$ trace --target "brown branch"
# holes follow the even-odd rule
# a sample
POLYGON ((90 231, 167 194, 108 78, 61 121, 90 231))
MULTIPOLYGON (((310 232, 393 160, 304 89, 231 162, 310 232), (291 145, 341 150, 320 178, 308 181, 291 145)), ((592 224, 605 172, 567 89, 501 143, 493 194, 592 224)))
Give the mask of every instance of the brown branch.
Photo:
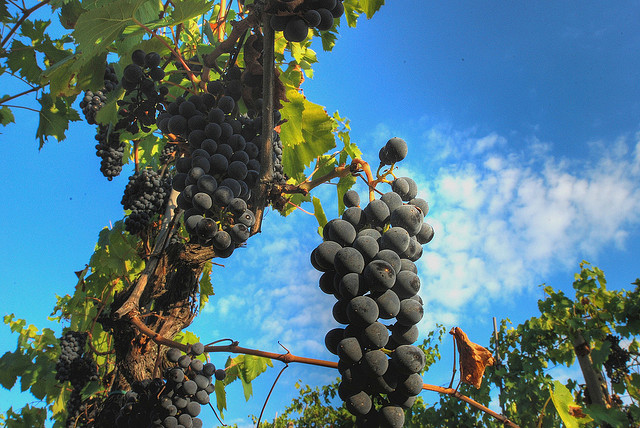
POLYGON ((204 65, 210 68, 214 68, 217 64, 216 63, 217 58, 224 53, 230 53, 234 48, 236 43, 244 33, 246 31, 259 25, 259 16, 252 11, 248 16, 240 21, 234 22, 231 23, 233 28, 227 39, 221 42, 214 50, 214 51, 204 56, 203 61, 204 65))
MULTIPOLYGON (((260 160, 261 168, 258 192, 255 197, 256 203, 255 215, 256 219, 255 223, 251 229, 251 236, 260 232, 265 208, 267 205, 268 196, 273 178, 273 143, 274 121, 274 101, 273 97, 275 85, 275 72, 274 68, 275 56, 274 47, 275 33, 269 22, 268 15, 264 14, 263 43, 263 96, 262 119, 262 138, 260 150, 260 160)), ((239 25, 233 28, 232 35, 236 30, 239 25)), ((251 15, 241 22, 250 19, 251 15)), ((231 39, 231 35, 227 40, 231 39)))
POLYGON ((138 279, 134 289, 125 302, 114 314, 115 318, 121 318, 130 312, 138 309, 139 301, 146 287, 150 275, 152 275, 158 264, 160 255, 169 243, 170 232, 174 223, 178 217, 174 215, 177 207, 176 203, 178 192, 172 190, 166 209, 161 221, 161 229, 156 239, 153 250, 143 272, 138 279))
POLYGON ((19 97, 41 89, 42 89, 42 86, 35 86, 37 87, 32 87, 32 88, 15 95, 0 100, 0 104, 2 104, 8 101, 15 99, 19 97))
POLYGON ((472 399, 462 394, 456 390, 451 388, 445 388, 434 385, 427 384, 423 384, 423 390, 427 390, 449 395, 453 396, 490 415, 500 421, 505 425, 515 428, 520 428, 518 425, 512 422, 506 417, 495 412, 472 399))
POLYGON ((51 0, 42 0, 41 2, 30 8, 23 11, 23 15, 16 23, 5 37, 0 44, 0 49, 4 49, 5 44, 8 42, 11 37, 17 30, 27 18, 28 16, 43 6, 49 3, 51 0))
MULTIPOLYGON (((284 362, 285 364, 298 363, 337 369, 339 363, 330 361, 302 357, 294 355, 289 352, 281 354, 236 346, 238 342, 234 342, 232 345, 224 346, 205 346, 205 352, 221 352, 251 355, 272 359, 284 362)), ((433 391, 453 396, 492 416, 508 426, 515 428, 521 428, 504 416, 497 413, 468 397, 451 388, 445 388, 434 385, 427 384, 423 384, 423 390, 433 391)), ((131 323, 141 332, 151 338, 154 342, 182 350, 186 353, 190 345, 185 345, 166 338, 155 332, 145 325, 135 313, 128 314, 131 323)))

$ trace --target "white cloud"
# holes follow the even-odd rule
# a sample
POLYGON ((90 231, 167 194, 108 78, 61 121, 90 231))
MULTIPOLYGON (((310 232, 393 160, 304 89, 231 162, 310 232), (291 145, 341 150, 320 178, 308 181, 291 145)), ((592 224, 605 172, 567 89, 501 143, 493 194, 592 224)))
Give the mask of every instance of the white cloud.
POLYGON ((435 230, 435 239, 427 245, 419 266, 423 283, 421 294, 430 313, 424 323, 432 326, 434 320, 460 322, 464 312, 473 307, 475 314, 487 308, 491 301, 529 290, 547 275, 559 269, 573 269, 581 259, 588 259, 613 246, 622 249, 631 230, 636 229, 640 219, 640 143, 621 138, 607 146, 605 141, 590 145, 594 154, 592 161, 559 159, 550 155, 550 145, 534 139, 530 150, 518 155, 504 152, 505 139, 493 133, 477 140, 460 138, 457 153, 477 153, 476 157, 452 155, 448 163, 429 179, 426 175, 420 178, 419 186, 426 188, 432 208, 428 218, 435 230))

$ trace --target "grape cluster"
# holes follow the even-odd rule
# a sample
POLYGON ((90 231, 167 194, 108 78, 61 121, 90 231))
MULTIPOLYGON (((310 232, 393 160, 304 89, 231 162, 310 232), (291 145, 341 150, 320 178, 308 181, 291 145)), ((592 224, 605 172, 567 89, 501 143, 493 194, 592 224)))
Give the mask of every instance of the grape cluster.
POLYGON ((137 234, 146 229, 151 219, 156 214, 161 214, 168 197, 170 189, 170 185, 168 181, 164 179, 155 171, 146 169, 131 176, 127 185, 121 202, 125 210, 131 210, 125 221, 125 228, 132 234, 137 234))
POLYGON ((68 416, 66 423, 66 427, 79 426, 83 425, 77 425, 78 420, 85 414, 88 408, 88 403, 83 403, 81 393, 82 388, 89 382, 98 380, 98 375, 97 366, 89 354, 85 353, 85 348, 88 334, 75 331, 67 331, 60 340, 61 353, 55 367, 56 373, 55 379, 61 383, 69 381, 72 387, 72 392, 66 407, 68 416))
POLYGON ((163 148, 160 154, 159 158, 160 164, 164 165, 170 163, 175 160, 178 153, 178 145, 173 143, 167 143, 163 148))
POLYGON ((98 414, 99 408, 96 398, 90 398, 83 401, 82 394, 80 389, 73 389, 66 406, 67 414, 67 419, 65 425, 66 428, 86 427, 93 426, 92 423, 98 414))
POLYGON ((185 210, 184 221, 186 228, 192 239, 203 245, 215 247, 219 257, 229 257, 236 247, 248 239, 249 229, 255 222, 255 215, 247 206, 246 201, 251 197, 251 190, 257 183, 260 172, 259 153, 260 133, 262 122, 260 117, 252 118, 245 116, 234 118, 235 102, 232 96, 208 93, 201 95, 192 95, 187 99, 179 97, 167 106, 167 111, 159 115, 157 123, 161 131, 187 141, 188 154, 176 160, 176 174, 173 180, 173 188, 180 193, 177 200, 178 206, 185 210))
POLYGON ((620 337, 611 335, 610 334, 604 339, 610 343, 610 352, 604 364, 607 374, 611 381, 611 382, 616 384, 621 383, 629 372, 627 364, 629 363, 630 355, 628 351, 619 346, 620 337))
POLYGON ((328 351, 339 356, 339 370, 342 376, 339 393, 348 410, 357 417, 358 423, 367 426, 401 427, 404 422, 404 409, 412 406, 423 384, 420 374, 425 364, 424 352, 412 344, 419 338, 417 325, 423 316, 423 303, 418 294, 420 283, 415 263, 422 255, 422 246, 433 238, 433 228, 422 220, 429 210, 427 202, 417 197, 417 184, 407 176, 392 181, 392 190, 361 208, 359 194, 351 189, 345 193, 343 200, 347 208, 340 219, 333 219, 325 225, 323 232, 324 241, 311 253, 311 264, 322 273, 319 284, 322 291, 333 295, 338 299, 333 308, 334 319, 347 327, 333 329, 324 337, 328 351))
POLYGON ((285 39, 291 42, 300 42, 306 39, 308 34, 309 29, 314 27, 321 31, 325 31, 331 29, 334 23, 334 18, 338 18, 342 16, 344 12, 344 6, 341 0, 306 0, 294 11, 295 15, 272 15, 270 22, 275 31, 283 31, 285 39))
POLYGON ((95 147, 97 156, 101 158, 101 165, 100 170, 105 177, 110 181, 121 173, 125 146, 124 142, 120 141, 120 134, 112 130, 111 126, 107 125, 99 125, 97 133, 95 137, 98 143, 95 147))
POLYGON ((56 380, 63 382, 69 381, 74 389, 82 389, 89 381, 93 381, 98 379, 97 367, 90 355, 85 353, 84 349, 86 344, 87 334, 74 331, 67 331, 60 340, 61 353, 56 365, 56 380))
POLYGON ((89 124, 96 124, 95 117, 97 113, 104 105, 107 100, 106 94, 112 91, 119 83, 118 78, 112 65, 107 64, 104 74, 104 86, 102 89, 95 92, 89 91, 85 91, 83 99, 80 103, 80 107, 86 119, 89 124))
POLYGON ((216 369, 212 363, 204 363, 196 357, 204 352, 204 346, 200 343, 196 343, 191 346, 191 352, 183 355, 179 350, 172 348, 166 354, 167 360, 173 364, 164 371, 164 380, 160 379, 148 380, 132 384, 132 391, 126 392, 125 401, 116 420, 116 426, 146 426, 170 428, 182 427, 187 428, 199 428, 203 425, 201 420, 197 417, 201 410, 201 406, 209 403, 210 399, 209 395, 214 391, 214 379, 223 380, 227 374, 224 369, 216 369))
POLYGON ((238 66, 234 65, 229 68, 222 79, 211 81, 207 84, 207 92, 218 99, 224 95, 229 96, 236 102, 239 101, 242 96, 242 85, 241 81, 242 71, 238 66))
POLYGON ((164 71, 160 66, 161 58, 159 54, 155 52, 146 53, 138 49, 132 53, 132 63, 125 67, 123 74, 122 85, 126 92, 123 100, 118 101, 120 119, 116 125, 117 129, 124 129, 133 134, 137 133, 140 129, 145 132, 151 132, 150 126, 155 123, 158 112, 164 111, 164 104, 165 97, 168 93, 168 88, 163 86, 157 87, 155 83, 162 80, 165 75, 164 71))

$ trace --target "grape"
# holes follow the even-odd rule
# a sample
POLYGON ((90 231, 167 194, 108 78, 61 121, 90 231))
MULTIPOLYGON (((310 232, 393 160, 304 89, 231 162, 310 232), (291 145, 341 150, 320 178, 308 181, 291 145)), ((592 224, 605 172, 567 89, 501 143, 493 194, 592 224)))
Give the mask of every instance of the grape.
POLYGON ((99 143, 95 146, 97 155, 101 158, 101 165, 100 170, 105 177, 110 181, 122 171, 122 165, 124 153, 125 143, 120 141, 120 134, 114 131, 110 131, 110 126, 99 125, 96 137, 95 138, 99 143))
MULTIPOLYGON (((190 364, 189 369, 194 372, 200 372, 203 370, 204 364, 201 360, 195 359, 193 359, 190 364)), ((199 383, 198 382, 198 377, 204 377, 199 375, 194 379, 198 384, 198 388, 202 389, 207 386, 205 385, 201 387, 199 383)))
POLYGON ((410 204, 415 206, 420 209, 421 213, 422 212, 423 216, 427 216, 427 215, 429 211, 429 207, 428 202, 423 199, 419 198, 414 198, 409 201, 410 204))
POLYGON ((284 30, 284 36, 288 41, 293 42, 301 42, 307 38, 309 28, 304 20, 300 18, 296 17, 292 17, 287 24, 284 30))
POLYGON ((402 270, 397 274, 395 283, 392 289, 398 296, 401 299, 405 299, 410 298, 417 294, 420 288, 420 280, 417 274, 411 271, 406 270, 402 270))
POLYGON ((323 234, 329 238, 330 240, 338 242, 341 246, 351 245, 356 237, 356 231, 353 225, 345 220, 339 219, 334 219, 326 225, 323 234))
POLYGON ((232 242, 231 235, 230 237, 229 233, 223 230, 220 230, 214 234, 213 241, 213 245, 216 249, 220 250, 224 250, 230 247, 232 242))
POLYGON ((341 324, 349 324, 349 319, 347 313, 347 309, 348 301, 342 300, 338 300, 334 305, 332 311, 333 316, 336 321, 341 324))
POLYGON ((337 353, 341 360, 351 363, 355 363, 359 361, 362 357, 362 352, 361 347, 358 341, 355 337, 348 337, 343 339, 338 343, 337 348, 337 353))
POLYGON ((384 194, 383 194, 380 199, 381 200, 387 205, 390 211, 391 212, 392 212, 397 208, 403 205, 403 203, 402 199, 399 194, 398 194, 394 192, 388 192, 384 194))
POLYGON ((356 394, 350 396, 345 402, 345 404, 350 412, 355 415, 365 415, 371 410, 372 406, 372 401, 370 396, 364 391, 361 391, 356 394))
MULTIPOLYGON (((338 289, 340 296, 346 299, 350 299, 356 296, 365 294, 367 290, 364 283, 362 276, 357 273, 348 273, 342 277, 339 282, 338 289)), ((334 294, 332 292, 326 294, 334 294)))
POLYGON ((372 260, 364 269, 363 274, 366 285, 369 289, 375 292, 383 292, 392 287, 396 279, 395 271, 391 264, 383 260, 372 260))
POLYGON ((343 276, 349 273, 353 272, 358 274, 362 272, 365 266, 364 258, 359 251, 351 247, 344 247, 337 251, 334 257, 334 268, 338 275, 343 276))
POLYGON ((382 200, 377 199, 370 202, 364 209, 365 214, 368 221, 375 225, 380 225, 385 224, 389 220, 390 212, 388 207, 382 200))
POLYGON ((396 253, 401 253, 407 250, 410 240, 410 236, 408 232, 401 227, 392 227, 385 232, 382 236, 380 243, 380 249, 389 249, 396 253))
POLYGON ((316 10, 310 9, 304 13, 304 18, 306 22, 309 27, 315 27, 320 24, 321 20, 321 16, 320 15, 316 10))
POLYGON ((215 373, 215 378, 220 381, 224 380, 226 376, 226 371, 223 369, 217 369, 215 373))
POLYGON ((369 349, 379 349, 386 346, 388 342, 389 338, 388 330, 386 326, 381 323, 377 321, 365 327, 360 336, 360 340, 363 346, 369 349))
POLYGON ((381 418, 381 427, 386 428, 401 428, 404 424, 405 417, 403 409, 399 406, 386 405, 380 409, 379 413, 381 418))
POLYGON ((145 64, 140 64, 136 61, 137 64, 142 66, 143 65, 149 68, 154 68, 159 66, 161 61, 161 58, 159 54, 155 52, 151 52, 145 55, 143 62, 145 64))
POLYGON ((401 271, 409 271, 417 274, 417 268, 415 264, 411 260, 405 259, 401 259, 401 271))
POLYGON ((400 310, 397 316, 398 323, 409 326, 416 324, 422 319, 423 315, 423 305, 415 300, 411 299, 405 299, 400 302, 400 310))
POLYGON ((350 322, 354 324, 367 325, 372 324, 378 317, 379 313, 377 304, 371 297, 365 296, 357 296, 350 300, 347 306, 347 316, 350 322))
POLYGON ((204 346, 202 343, 198 342, 191 345, 191 354, 196 356, 201 355, 204 351, 204 346))
POLYGON ((399 272, 401 268, 401 259, 399 255, 393 251, 388 249, 384 249, 379 251, 374 260, 381 260, 385 261, 391 265, 395 273, 399 272))
POLYGON ((403 345, 411 345, 418 339, 419 333, 418 329, 416 325, 407 326, 397 323, 391 326, 392 337, 396 343, 403 345))
POLYGON ((363 257, 364 261, 368 264, 375 257, 379 251, 379 246, 377 240, 370 236, 362 235, 364 236, 357 237, 352 244, 353 248, 359 251, 363 257))
POLYGON ((134 63, 140 67, 144 67, 146 62, 145 60, 147 55, 143 50, 139 49, 137 49, 132 53, 131 58, 134 63))
POLYGON ((404 380, 398 384, 397 391, 405 395, 410 396, 414 396, 419 394, 422 390, 423 384, 422 378, 418 373, 413 373, 404 380))
POLYGON ((332 28, 334 21, 333 23, 334 18, 332 12, 326 9, 318 9, 318 13, 320 14, 321 19, 320 23, 316 26, 320 31, 324 31, 328 30, 332 28))
POLYGON ((180 350, 175 348, 172 348, 168 350, 166 354, 167 358, 170 362, 177 362, 181 355, 182 355, 180 350))
POLYGON ((402 160, 406 157, 408 150, 407 143, 400 138, 396 137, 390 139, 383 148, 380 153, 380 160, 383 165, 391 165, 402 160))
POLYGON ((417 396, 408 396, 396 391, 390 392, 388 396, 390 403, 394 404, 406 409, 412 407, 416 400, 417 396))
POLYGON ((431 225, 427 223, 423 223, 420 230, 416 235, 416 238, 419 243, 424 245, 428 243, 433 239, 434 235, 434 231, 431 225))
POLYGON ((381 376, 386 372, 389 364, 387 357, 385 353, 379 350, 371 350, 364 353, 362 360, 363 367, 367 370, 368 374, 372 375, 376 377, 381 376))
POLYGON ((315 250, 315 261, 320 267, 326 271, 329 270, 333 270, 334 266, 334 259, 337 253, 342 247, 337 242, 331 241, 323 241, 315 250))
POLYGON ((139 234, 147 228, 150 220, 154 215, 162 213, 168 197, 170 184, 167 180, 161 178, 158 173, 152 170, 143 170, 129 177, 129 182, 126 187, 121 202, 125 210, 131 210, 131 212, 125 221, 125 226, 126 230, 133 234, 139 234))
POLYGON ((381 294, 375 297, 374 298, 379 310, 379 317, 383 319, 390 319, 395 317, 399 314, 401 306, 401 302, 397 294, 391 290, 386 290, 381 294))
MULTIPOLYGON (((322 291, 327 294, 333 294, 337 291, 334 286, 334 278, 335 274, 332 270, 327 272, 324 272, 319 281, 319 286, 322 291)), ((315 263, 315 255, 312 251, 311 261, 312 259, 312 264, 315 263)))
POLYGON ((410 236, 416 235, 422 229, 423 216, 419 209, 412 205, 403 205, 392 212, 390 218, 391 225, 395 227, 400 227, 406 230, 410 236))
POLYGON ((391 357, 399 371, 406 374, 419 373, 425 367, 425 356, 422 350, 416 346, 410 345, 401 345, 396 348, 391 357))
POLYGON ((343 202, 345 206, 349 208, 354 207, 358 207, 360 204, 360 198, 357 192, 353 190, 347 190, 343 196, 343 202))
POLYGON ((337 349, 340 342, 344 337, 344 328, 336 328, 329 331, 325 336, 325 346, 332 354, 337 355, 338 353, 337 349))
POLYGON ((270 19, 270 23, 272 27, 275 31, 284 31, 290 18, 290 16, 286 16, 272 15, 270 19))

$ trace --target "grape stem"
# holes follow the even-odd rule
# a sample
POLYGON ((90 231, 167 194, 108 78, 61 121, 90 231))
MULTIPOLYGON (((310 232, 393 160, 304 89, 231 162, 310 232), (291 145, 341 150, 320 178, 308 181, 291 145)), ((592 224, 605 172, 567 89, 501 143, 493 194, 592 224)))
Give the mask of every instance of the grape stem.
MULTIPOLYGON (((280 354, 266 351, 240 347, 237 341, 230 345, 222 346, 205 346, 204 352, 220 352, 250 355, 262 357, 281 361, 286 364, 295 363, 300 363, 337 369, 339 363, 330 361, 309 358, 297 356, 292 354, 288 351, 284 354, 280 354)), ((423 384, 422 390, 432 391, 453 396, 492 416, 500 421, 505 425, 515 428, 521 428, 516 424, 511 422, 508 418, 493 411, 472 399, 451 388, 446 388, 429 384, 423 384)), ((190 345, 182 344, 166 338, 157 333, 152 330, 142 322, 136 313, 131 312, 127 315, 132 325, 156 343, 179 349, 184 352, 188 351, 190 345)))

